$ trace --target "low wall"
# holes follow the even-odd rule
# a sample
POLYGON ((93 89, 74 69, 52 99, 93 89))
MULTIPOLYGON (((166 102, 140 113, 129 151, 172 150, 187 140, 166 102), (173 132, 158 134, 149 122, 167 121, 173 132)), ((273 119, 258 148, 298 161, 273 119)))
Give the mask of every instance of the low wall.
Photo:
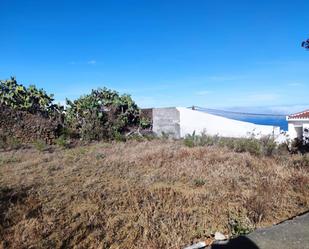
POLYGON ((4 137, 13 137, 17 139, 21 142, 27 143, 36 141, 37 140, 44 140, 48 144, 52 144, 59 134, 62 127, 62 123, 61 120, 52 119, 46 118, 41 115, 37 114, 33 114, 23 111, 17 111, 10 108, 6 106, 0 105, 0 135, 4 137))

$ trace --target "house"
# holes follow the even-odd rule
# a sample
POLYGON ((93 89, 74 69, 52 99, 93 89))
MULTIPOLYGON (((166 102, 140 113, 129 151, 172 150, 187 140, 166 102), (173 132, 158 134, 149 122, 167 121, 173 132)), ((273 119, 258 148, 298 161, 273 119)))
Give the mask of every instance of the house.
POLYGON ((302 139, 307 142, 309 142, 309 109, 302 112, 297 113, 287 116, 288 126, 288 132, 289 136, 292 140, 296 138, 302 139))

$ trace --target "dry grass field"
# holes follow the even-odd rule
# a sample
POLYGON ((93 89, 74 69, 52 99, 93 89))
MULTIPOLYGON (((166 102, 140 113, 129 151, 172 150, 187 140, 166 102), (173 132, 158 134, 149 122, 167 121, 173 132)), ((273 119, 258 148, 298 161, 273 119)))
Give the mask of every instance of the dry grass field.
POLYGON ((153 140, 144 142, 131 141, 124 143, 100 143, 72 149, 57 149, 43 152, 32 148, 0 152, 0 242, 0 248, 150 248, 180 248, 194 241, 205 239, 217 231, 227 234, 235 234, 258 227, 268 226, 303 212, 309 209, 309 159, 298 155, 286 155, 270 157, 254 156, 247 153, 237 153, 228 149, 210 146, 188 148, 180 141, 153 140))

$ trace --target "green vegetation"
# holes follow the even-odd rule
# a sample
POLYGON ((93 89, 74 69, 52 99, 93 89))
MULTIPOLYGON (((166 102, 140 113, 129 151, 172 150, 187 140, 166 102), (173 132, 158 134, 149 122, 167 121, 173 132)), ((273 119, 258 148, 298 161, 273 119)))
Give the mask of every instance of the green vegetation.
POLYGON ((73 101, 67 99, 66 104, 66 109, 62 106, 53 103, 54 99, 52 95, 47 94, 43 89, 38 89, 34 86, 25 87, 17 82, 15 78, 11 77, 12 79, 0 81, 0 105, 4 105, 16 110, 25 111, 34 114, 42 114, 48 118, 57 114, 61 116, 62 130, 59 135, 61 137, 55 142, 60 146, 67 147, 66 142, 71 138, 80 139, 85 141, 89 141, 106 139, 108 140, 113 139, 121 141, 126 140, 125 133, 138 128, 147 129, 150 127, 150 122, 145 118, 140 118, 140 110, 136 104, 128 94, 121 95, 117 92, 106 88, 94 90, 89 94, 83 96, 73 101))
POLYGON ((39 139, 37 140, 33 143, 33 144, 36 149, 41 152, 45 151, 47 148, 47 143, 46 145, 45 141, 39 139))
POLYGON ((241 217, 230 218, 228 223, 230 232, 232 236, 236 236, 248 234, 254 230, 254 224, 245 216, 241 217))
POLYGON ((91 94, 85 95, 74 101, 67 100, 67 108, 65 118, 66 126, 80 134, 81 138, 85 140, 97 140, 113 138, 119 138, 121 134, 129 129, 129 127, 138 126, 140 110, 128 94, 120 96, 117 92, 103 88, 104 89, 92 90, 91 94))
POLYGON ((193 181, 195 186, 198 187, 200 187, 206 184, 206 180, 201 178, 195 178, 197 179, 193 179, 195 180, 193 181))
POLYGON ((64 148, 69 148, 70 144, 70 141, 64 134, 62 135, 55 140, 55 144, 59 147, 62 148, 66 149, 64 148))
POLYGON ((216 145, 222 147, 226 147, 236 152, 247 152, 253 155, 258 156, 264 155, 267 156, 272 156, 277 153, 283 153, 283 147, 286 148, 285 152, 287 152, 287 146, 282 145, 280 146, 276 144, 273 138, 269 136, 265 136, 259 139, 257 139, 252 136, 248 138, 229 138, 207 135, 205 131, 200 135, 196 135, 194 131, 192 135, 187 135, 184 139, 184 144, 189 147, 206 146, 211 146, 216 145))
POLYGON ((31 85, 27 88, 20 84, 18 84, 15 78, 11 76, 11 79, 7 80, 0 80, 0 104, 3 104, 15 109, 20 110, 27 111, 31 113, 37 113, 54 114, 56 110, 56 112, 60 113, 63 111, 63 107, 59 105, 53 104, 54 98, 53 100, 53 95, 49 95, 42 89, 38 89, 33 85, 31 85))

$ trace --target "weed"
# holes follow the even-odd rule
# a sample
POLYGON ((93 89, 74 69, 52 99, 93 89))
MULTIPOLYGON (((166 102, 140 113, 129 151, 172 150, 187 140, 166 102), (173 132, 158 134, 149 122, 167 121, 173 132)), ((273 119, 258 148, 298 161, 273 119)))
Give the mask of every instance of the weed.
POLYGON ((15 163, 17 163, 21 161, 21 159, 14 156, 12 156, 7 158, 3 157, 4 158, 0 157, 0 165, 10 164, 15 163))
POLYGON ((99 160, 104 159, 105 158, 105 154, 101 153, 97 153, 96 155, 96 159, 99 160))
POLYGON ((292 166, 296 168, 301 168, 308 169, 309 171, 309 155, 307 154, 306 154, 299 157, 298 157, 292 160, 292 166))
POLYGON ((192 135, 188 134, 185 136, 184 141, 184 145, 188 147, 192 147, 191 148, 195 146, 196 146, 197 142, 197 136, 195 134, 195 130, 192 135))
POLYGON ((162 132, 160 138, 164 140, 168 140, 171 136, 171 134, 164 132, 162 132))
POLYGON ((39 139, 35 141, 34 142, 33 144, 36 149, 41 152, 45 151, 47 148, 47 143, 46 145, 45 141, 39 139))
POLYGON ((13 136, 7 136, 3 142, 2 146, 4 146, 4 149, 11 149, 16 150, 21 148, 22 146, 22 144, 19 139, 13 136))
POLYGON ((68 148, 70 144, 70 141, 65 137, 67 136, 62 135, 56 139, 55 142, 56 145, 62 148, 68 148))
POLYGON ((245 235, 253 231, 254 228, 250 222, 250 221, 245 218, 235 217, 237 218, 230 218, 228 222, 229 226, 230 232, 233 236, 245 235))
POLYGON ((196 187, 200 187, 206 184, 206 180, 201 178, 197 178, 193 180, 193 182, 196 187))

